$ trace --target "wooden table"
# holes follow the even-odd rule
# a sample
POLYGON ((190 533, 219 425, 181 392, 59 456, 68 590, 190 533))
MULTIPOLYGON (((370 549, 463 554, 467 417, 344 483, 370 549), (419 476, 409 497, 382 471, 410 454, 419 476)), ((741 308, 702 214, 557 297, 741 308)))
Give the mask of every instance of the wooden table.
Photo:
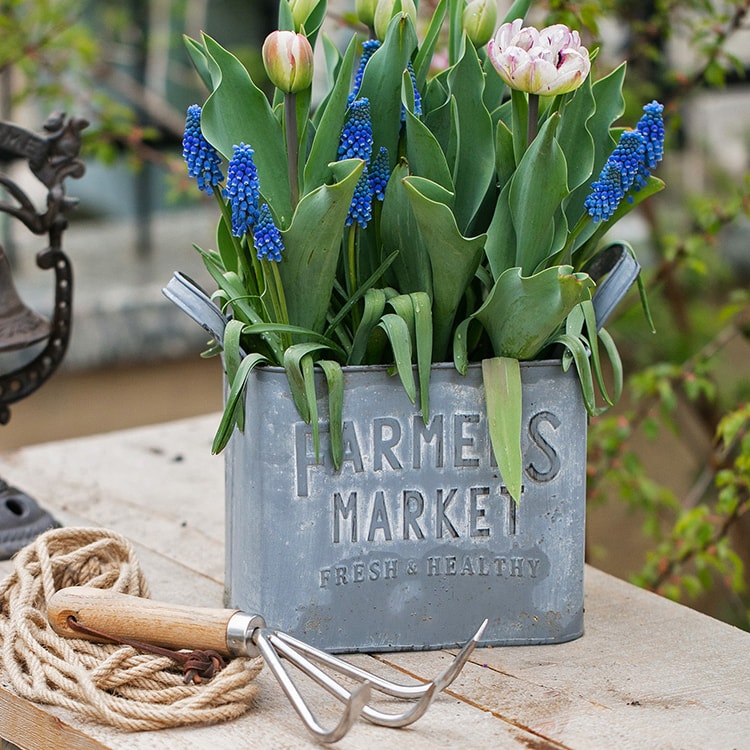
MULTIPOLYGON (((359 721, 337 747, 346 748, 593 748, 680 748, 750 748, 750 635, 587 567, 586 576, 586 632, 582 639, 563 645, 478 649, 458 679, 418 723, 405 730, 389 730, 359 721)), ((66 525, 104 526, 132 539, 155 598, 221 607, 224 545, 223 530, 223 458, 210 456, 210 444, 218 417, 213 415, 169 424, 32 447, 0 456, 0 476, 29 493, 66 525)), ((293 748, 316 747, 269 672, 265 669, 258 678, 261 694, 256 706, 240 719, 215 726, 128 733, 91 723, 61 709, 34 704, 15 695, 0 672, 0 737, 23 748, 233 748, 293 748)), ((442 651, 352 656, 369 669, 387 669, 395 679, 431 678, 443 668, 451 654, 442 651)), ((341 704, 315 696, 310 701, 324 723, 334 723, 341 704)), ((11 564, 0 562, 0 575, 6 575, 11 564)))

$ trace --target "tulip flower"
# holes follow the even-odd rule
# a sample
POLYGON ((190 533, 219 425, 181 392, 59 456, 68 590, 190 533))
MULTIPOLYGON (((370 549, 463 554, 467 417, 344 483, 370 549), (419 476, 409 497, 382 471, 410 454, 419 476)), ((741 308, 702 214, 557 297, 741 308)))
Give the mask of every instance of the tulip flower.
POLYGON ((472 0, 466 6, 463 13, 463 26, 467 36, 477 49, 483 47, 492 37, 497 21, 497 7, 496 0, 472 0))
POLYGON ((378 4, 378 0, 355 0, 355 10, 358 20, 370 28, 374 27, 375 12, 378 4))
POLYGON ((488 44, 488 56, 499 75, 511 88, 537 95, 548 96, 567 93, 579 87, 590 73, 590 61, 588 50, 582 46, 578 33, 561 24, 554 25, 538 30, 533 27, 522 27, 522 18, 503 24, 488 44))
POLYGON ((315 8, 317 4, 317 0, 289 0, 289 4, 295 29, 299 30, 308 18, 310 14, 315 8))
MULTIPOLYGON (((385 37, 387 29, 395 13, 395 0, 379 0, 375 10, 374 21, 374 28, 377 38, 382 41, 385 37)), ((417 22, 417 9, 414 0, 401 0, 401 12, 407 14, 411 19, 415 26, 417 22)))
POLYGON ((305 89, 311 85, 313 77, 313 50, 305 35, 288 31, 275 30, 267 36, 262 47, 262 56, 265 69, 270 80, 277 88, 286 93, 295 93, 305 89))

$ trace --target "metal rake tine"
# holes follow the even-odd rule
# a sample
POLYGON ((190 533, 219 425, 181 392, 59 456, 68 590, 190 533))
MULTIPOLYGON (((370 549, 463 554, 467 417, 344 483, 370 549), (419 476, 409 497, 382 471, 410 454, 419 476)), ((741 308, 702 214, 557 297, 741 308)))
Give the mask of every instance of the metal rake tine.
POLYGON ((275 631, 274 635, 300 652, 340 673, 357 680, 370 682, 373 688, 390 696, 407 699, 418 699, 434 685, 436 685, 436 693, 442 691, 454 681, 478 643, 488 623, 486 618, 475 634, 462 648, 448 667, 434 680, 413 685, 405 685, 380 677, 310 645, 282 631, 275 631))
POLYGON ((254 634, 253 639, 271 670, 296 711, 309 731, 322 743, 334 743, 343 738, 357 719, 362 713, 363 709, 370 699, 371 691, 369 683, 365 682, 349 694, 344 711, 338 723, 334 728, 327 730, 318 722, 283 665, 267 635, 265 630, 257 629, 254 634))
POLYGON ((485 619, 480 626, 472 638, 466 642, 449 666, 434 681, 438 692, 442 691, 454 681, 478 644, 488 624, 488 619, 485 619))
MULTIPOLYGON (((279 633, 273 633, 268 637, 270 642, 281 655, 293 663, 319 685, 340 700, 346 702, 350 700, 351 693, 308 659, 295 651, 293 647, 282 639, 277 637, 279 633)), ((384 712, 367 705, 362 708, 362 717, 375 724, 387 727, 395 728, 404 727, 417 721, 425 712, 437 694, 434 684, 430 683, 427 690, 423 691, 416 702, 406 711, 399 714, 393 714, 384 712)))

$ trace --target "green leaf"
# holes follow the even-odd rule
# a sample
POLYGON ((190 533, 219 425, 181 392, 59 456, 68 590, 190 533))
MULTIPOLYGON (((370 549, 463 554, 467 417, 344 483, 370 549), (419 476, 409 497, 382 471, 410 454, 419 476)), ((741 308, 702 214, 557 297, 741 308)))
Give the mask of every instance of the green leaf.
POLYGON ((498 279, 505 271, 516 266, 516 236, 510 211, 509 197, 511 182, 507 181, 501 191, 497 200, 493 216, 487 231, 487 239, 485 245, 485 254, 487 258, 493 279, 498 279))
POLYGON ((398 373, 407 396, 413 404, 416 400, 416 387, 412 367, 412 351, 408 326, 402 317, 396 314, 384 314, 380 320, 379 325, 385 332, 390 343, 398 373))
POLYGON ((306 342, 290 346, 284 353, 284 360, 283 364, 294 403, 301 418, 307 423, 311 423, 312 415, 308 395, 308 387, 303 369, 303 360, 311 354, 327 349, 325 345, 312 342, 306 342))
POLYGON ((376 154, 381 146, 387 147, 391 162, 395 163, 398 152, 399 135, 401 127, 401 88, 403 71, 406 67, 417 44, 417 38, 413 23, 407 15, 396 14, 391 21, 382 45, 368 60, 363 76, 359 94, 360 98, 368 97, 372 114, 373 152, 376 154))
POLYGON ((402 159, 396 166, 388 182, 382 209, 380 228, 383 252, 398 251, 398 255, 387 277, 390 283, 397 285, 402 292, 422 291, 432 294, 432 274, 429 257, 415 217, 403 179, 409 175, 409 165, 402 159))
POLYGON ((554 217, 564 197, 568 194, 567 181, 567 167, 564 155, 554 136, 554 132, 559 120, 559 115, 555 114, 549 118, 525 153, 511 181, 508 201, 516 237, 516 248, 515 265, 520 267, 525 274, 531 274, 543 260, 550 255, 554 233, 554 217))
POLYGON ((431 262, 434 343, 433 350, 438 359, 445 357, 450 346, 454 319, 466 287, 474 276, 481 260, 485 234, 470 239, 463 236, 458 229, 455 218, 448 205, 451 195, 435 183, 420 177, 406 177, 403 181, 412 204, 416 220, 431 262))
POLYGON ((362 364, 366 353, 368 341, 373 330, 377 325, 385 309, 387 298, 386 292, 382 289, 370 289, 365 295, 362 317, 356 330, 347 364, 354 365, 362 364))
POLYGON ((495 355, 523 360, 533 359, 560 327, 576 305, 589 296, 595 282, 585 273, 573 273, 571 266, 554 266, 531 276, 523 277, 519 268, 508 269, 499 277, 481 308, 472 316, 481 322, 490 339, 495 355))
POLYGON ((499 120, 497 124, 495 143, 495 167, 497 178, 497 183, 501 190, 510 180, 515 170, 515 165, 513 149, 513 137, 512 133, 508 127, 503 121, 499 120))
POLYGON ((462 57, 450 71, 448 78, 449 88, 454 104, 457 144, 457 151, 453 174, 456 195, 454 210, 457 226, 462 233, 467 231, 480 206, 494 178, 494 160, 484 156, 492 153, 494 142, 494 131, 491 117, 483 103, 484 75, 476 50, 472 44, 466 44, 462 57))
POLYGON ((587 122, 596 110, 596 103, 593 97, 590 75, 567 101, 562 108, 562 118, 556 133, 557 140, 566 158, 568 187, 571 192, 585 182, 589 181, 592 175, 595 152, 594 141, 586 126, 587 122))
POLYGON ((339 67, 337 77, 328 97, 321 106, 322 112, 315 115, 320 117, 309 155, 305 164, 303 195, 326 182, 330 176, 330 163, 337 161, 337 153, 347 102, 356 47, 356 38, 352 38, 344 57, 339 67))
POLYGON ((327 382, 328 396, 329 432, 331 454, 335 470, 340 470, 343 458, 343 415, 344 383, 343 374, 340 364, 334 361, 321 359, 317 363, 323 371, 327 382))
POLYGON ((507 12, 503 20, 503 23, 511 22, 517 18, 525 18, 526 15, 531 5, 531 0, 515 0, 515 1, 507 12))
POLYGON ((489 429, 493 450, 505 487, 516 502, 520 500, 522 488, 522 472, 523 468, 521 446, 522 410, 522 387, 519 361, 505 356, 482 360, 482 370, 489 429))
POLYGON ((212 90, 212 80, 208 64, 204 47, 196 40, 186 35, 183 35, 183 40, 192 63, 202 81, 208 90, 212 90))
MULTIPOLYGON (((451 172, 442 149, 436 138, 423 122, 407 109, 406 114, 406 157, 411 173, 424 177, 440 185, 447 190, 455 192, 451 172)), ((404 77, 404 87, 411 89, 411 79, 406 71, 404 77)))
POLYGON ((394 310, 407 324, 410 336, 415 350, 420 387, 420 408, 424 420, 429 419, 429 383, 432 358, 432 341, 433 335, 430 299, 426 293, 419 292, 406 295, 398 295, 389 299, 388 303, 394 310))
POLYGON ((361 160, 351 159, 330 164, 337 182, 332 185, 323 185, 303 197, 297 207, 290 228, 282 232, 285 251, 279 270, 285 292, 289 322, 315 331, 323 331, 340 253, 342 232, 354 189, 364 166, 361 160))
POLYGON ((590 191, 590 182, 598 176, 616 144, 610 130, 613 123, 624 113, 624 100, 622 92, 626 69, 626 64, 622 64, 610 74, 594 83, 592 88, 596 109, 586 122, 586 130, 591 136, 594 146, 594 156, 591 173, 592 179, 586 180, 573 190, 567 200, 565 210, 569 226, 574 227, 584 212, 584 202, 590 191))
POLYGON ((274 215, 282 226, 287 226, 292 214, 288 173, 286 169, 279 169, 279 164, 286 164, 286 147, 282 127, 274 115, 265 95, 255 84, 241 62, 233 55, 204 33, 203 40, 213 83, 213 91, 204 104, 201 117, 201 129, 206 139, 228 160, 232 158, 234 146, 243 143, 252 147, 262 194, 273 209, 274 215))
POLYGON ((446 13, 448 4, 448 0, 441 0, 435 8, 431 18, 430 24, 417 53, 414 63, 415 74, 418 88, 422 90, 428 77, 435 48, 440 38, 443 23, 446 13))
POLYGON ((216 454, 221 452, 228 442, 237 422, 237 418, 241 405, 247 379, 251 371, 259 364, 267 362, 266 358, 258 353, 251 353, 243 359, 231 384, 220 423, 212 445, 212 453, 216 454))

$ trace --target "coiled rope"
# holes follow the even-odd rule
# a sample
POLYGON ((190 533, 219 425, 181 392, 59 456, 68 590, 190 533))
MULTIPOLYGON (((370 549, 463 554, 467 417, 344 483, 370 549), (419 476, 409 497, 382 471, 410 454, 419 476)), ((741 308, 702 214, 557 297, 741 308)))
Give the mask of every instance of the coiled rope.
POLYGON ((168 657, 140 653, 131 647, 60 637, 46 621, 47 601, 57 590, 71 586, 91 586, 147 598, 149 589, 131 545, 126 538, 104 529, 63 528, 50 530, 19 551, 13 559, 13 571, 0 585, 0 658, 13 692, 29 700, 64 707, 89 719, 124 730, 139 731, 199 723, 213 723, 238 717, 251 707, 258 690, 253 681, 262 668, 262 659, 237 658, 210 680, 196 684, 184 682, 181 669, 168 657))

